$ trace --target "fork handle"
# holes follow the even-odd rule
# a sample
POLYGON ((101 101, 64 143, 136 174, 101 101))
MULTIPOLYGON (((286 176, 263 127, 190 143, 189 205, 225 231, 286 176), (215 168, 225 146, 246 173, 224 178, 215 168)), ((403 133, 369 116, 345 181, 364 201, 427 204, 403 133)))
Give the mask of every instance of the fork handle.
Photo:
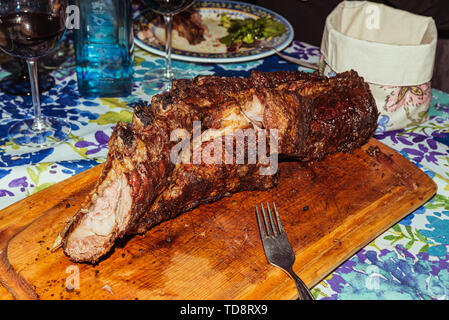
POLYGON ((292 269, 293 268, 290 268, 286 270, 287 272, 295 282, 299 293, 299 299, 302 300, 315 300, 313 296, 308 288, 304 283, 296 274, 292 269))

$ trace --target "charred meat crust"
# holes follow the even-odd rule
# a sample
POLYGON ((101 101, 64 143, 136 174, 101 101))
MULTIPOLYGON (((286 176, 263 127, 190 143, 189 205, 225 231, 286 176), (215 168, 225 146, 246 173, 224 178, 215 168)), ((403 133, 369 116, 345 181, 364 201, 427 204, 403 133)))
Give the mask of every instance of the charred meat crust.
MULTIPOLYGON (((183 129, 191 134, 194 121, 201 121, 202 132, 225 137, 240 129, 278 130, 279 157, 307 161, 322 159, 325 155, 340 151, 348 152, 364 144, 373 134, 377 126, 378 111, 368 85, 353 71, 338 74, 332 78, 297 71, 265 73, 254 71, 249 78, 223 78, 212 76, 199 76, 192 80, 176 80, 171 91, 152 97, 152 107, 136 106, 131 125, 118 123, 110 139, 108 157, 98 183, 78 212, 61 234, 64 251, 72 261, 94 263, 109 251, 118 238, 146 231, 156 224, 201 205, 244 190, 266 190, 277 185, 277 174, 264 176, 257 173, 263 166, 260 162, 244 164, 210 164, 203 162, 199 164, 173 163, 170 159, 170 151, 176 142, 170 140, 172 130, 183 129), (108 229, 97 228, 102 219, 114 225, 108 229), (119 204, 108 206, 108 194, 114 195, 119 204), (78 230, 86 230, 86 237, 93 241, 84 246, 83 233, 78 230), (97 207, 106 208, 107 213, 93 211, 97 207), (103 230, 113 230, 104 237, 103 230), (96 234, 90 229, 100 229, 96 234)), ((202 152, 215 142, 211 138, 203 140, 199 148, 202 152)), ((235 140, 233 144, 243 143, 246 149, 248 142, 235 140)), ((192 157, 195 152, 191 144, 192 157)), ((226 154, 220 154, 222 161, 226 154)))

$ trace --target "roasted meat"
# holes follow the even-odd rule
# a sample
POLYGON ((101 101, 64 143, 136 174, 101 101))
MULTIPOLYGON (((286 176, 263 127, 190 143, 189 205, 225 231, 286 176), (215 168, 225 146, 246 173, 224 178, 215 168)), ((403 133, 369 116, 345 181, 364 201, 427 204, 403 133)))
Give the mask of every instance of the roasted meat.
POLYGON ((373 134, 377 126, 378 111, 368 86, 353 70, 330 78, 299 72, 253 72, 249 78, 223 78, 212 76, 200 76, 192 80, 176 80, 170 92, 154 96, 150 107, 136 106, 131 124, 118 123, 109 141, 109 153, 102 173, 96 186, 78 212, 60 233, 60 241, 67 256, 73 261, 94 263, 109 251, 117 239, 127 235, 143 233, 155 225, 205 203, 212 202, 243 190, 266 190, 276 186, 278 177, 277 159, 294 159, 301 161, 317 160, 336 152, 348 152, 364 144, 373 134))

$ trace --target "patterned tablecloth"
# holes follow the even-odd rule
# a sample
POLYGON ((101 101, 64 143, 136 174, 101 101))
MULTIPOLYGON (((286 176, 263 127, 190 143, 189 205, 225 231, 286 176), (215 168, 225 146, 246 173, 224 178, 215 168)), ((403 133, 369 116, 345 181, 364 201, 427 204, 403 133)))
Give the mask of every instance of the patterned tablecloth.
MULTIPOLYGON (((448 138, 446 134, 449 130, 449 94, 433 89, 429 120, 423 124, 403 130, 380 133, 376 137, 402 154, 428 174, 438 185, 437 195, 429 202, 411 214, 366 246, 313 288, 312 292, 317 299, 449 299, 449 175, 448 138)), ((135 83, 133 95, 126 98, 106 98, 89 99, 79 96, 74 68, 68 67, 52 72, 57 84, 49 91, 42 94, 43 114, 69 118, 72 128, 72 133, 69 140, 55 148, 33 152, 21 148, 6 140, 0 141, 0 209, 54 184, 103 162, 107 154, 107 143, 114 126, 120 120, 127 122, 131 120, 134 105, 140 101, 148 101, 155 92, 142 90, 141 79, 147 70, 164 66, 164 60, 137 48, 135 58, 135 83)), ((197 75, 247 76, 251 70, 273 71, 278 70, 296 70, 300 68, 274 56, 261 60, 235 64, 197 64, 174 61, 174 66, 188 69, 197 75)), ((17 119, 32 116, 31 98, 8 95, 0 92, 0 138, 5 136, 11 118, 17 119)), ((286 52, 293 56, 317 63, 319 57, 319 48, 298 42, 293 42, 286 52)), ((6 76, 8 72, 0 70, 0 77, 6 76)))

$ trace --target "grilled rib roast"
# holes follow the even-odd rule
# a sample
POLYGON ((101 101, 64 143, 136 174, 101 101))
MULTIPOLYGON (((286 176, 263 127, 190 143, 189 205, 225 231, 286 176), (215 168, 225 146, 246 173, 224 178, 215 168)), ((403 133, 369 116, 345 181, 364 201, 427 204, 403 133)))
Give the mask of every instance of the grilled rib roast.
POLYGON ((232 139, 233 151, 213 154, 215 162, 195 164, 190 161, 175 163, 170 159, 170 153, 179 141, 170 138, 174 130, 183 129, 190 133, 194 130, 195 121, 201 121, 201 142, 189 144, 189 161, 199 152, 210 152, 212 144, 216 143, 218 137, 230 137, 240 129, 277 130, 277 152, 280 159, 288 158, 303 162, 322 159, 325 155, 337 152, 348 152, 363 145, 373 134, 377 126, 378 111, 368 86, 354 70, 339 74, 332 78, 297 71, 265 73, 254 71, 249 78, 200 76, 192 80, 175 80, 170 91, 153 97, 151 107, 139 106, 135 108, 131 125, 118 122, 110 139, 108 157, 96 186, 77 213, 60 233, 60 242, 66 255, 73 261, 95 263, 113 247, 115 241, 123 236, 145 232, 153 226, 205 203, 216 201, 224 197, 243 190, 267 190, 277 185, 278 174, 261 174, 260 170, 273 165, 260 158, 240 164, 225 162, 229 157, 236 161, 236 150, 240 147, 249 149, 249 139, 232 139))

